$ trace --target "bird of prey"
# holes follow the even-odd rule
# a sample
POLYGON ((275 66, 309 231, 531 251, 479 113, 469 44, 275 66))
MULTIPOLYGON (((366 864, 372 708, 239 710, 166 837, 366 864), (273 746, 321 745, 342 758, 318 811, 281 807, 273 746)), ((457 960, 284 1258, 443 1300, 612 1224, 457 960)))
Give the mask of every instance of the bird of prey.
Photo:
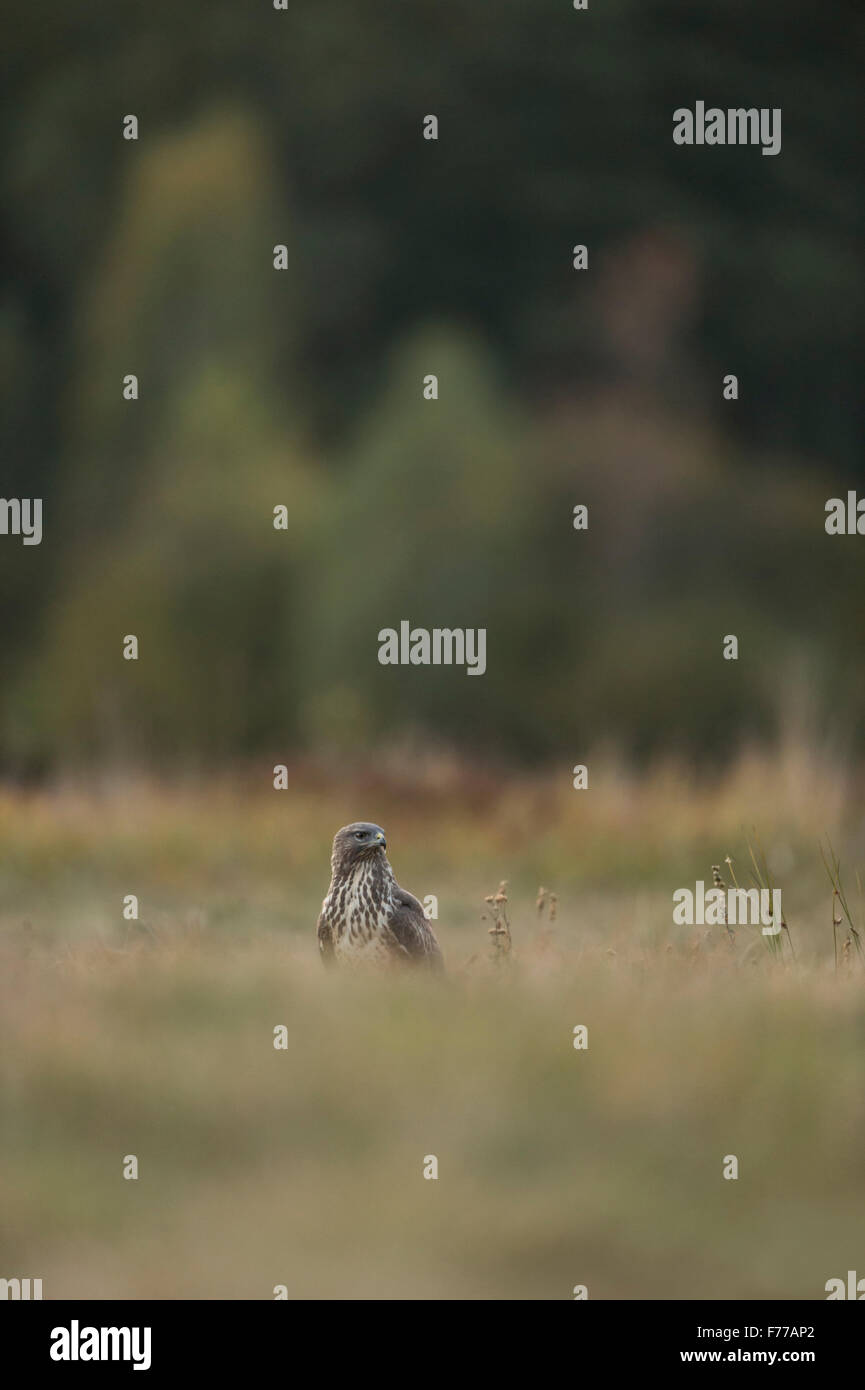
POLYGON ((317 924, 318 943, 322 958, 327 964, 342 962, 384 965, 392 962, 421 965, 438 970, 443 966, 441 951, 418 899, 398 886, 386 854, 386 838, 383 829, 372 823, 356 822, 341 828, 334 837, 331 861, 332 878, 317 924))

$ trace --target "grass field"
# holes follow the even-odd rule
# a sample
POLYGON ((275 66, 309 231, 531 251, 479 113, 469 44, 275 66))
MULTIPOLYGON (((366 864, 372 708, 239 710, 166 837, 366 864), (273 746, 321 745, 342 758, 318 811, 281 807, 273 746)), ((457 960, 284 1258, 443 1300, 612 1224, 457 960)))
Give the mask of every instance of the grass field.
POLYGON ((832 837, 855 910, 857 860, 865 865, 860 772, 813 761, 795 748, 773 759, 750 755, 700 781, 672 763, 636 779, 608 757, 593 758, 590 790, 573 792, 569 779, 469 772, 444 760, 369 774, 296 766, 288 793, 270 790, 269 769, 224 780, 131 781, 0 792, 0 1074, 3 1080, 1 1274, 43 1279, 45 1297, 266 1298, 281 1284, 292 1298, 571 1298, 578 1284, 593 1298, 823 1298, 827 1279, 865 1268, 865 972, 841 925, 836 968, 831 893, 817 842, 832 837), (419 897, 436 894, 448 979, 364 977, 322 971, 313 926, 328 879, 329 841, 338 825, 360 817, 385 825, 396 877, 419 897), (790 940, 776 959, 758 932, 672 926, 671 895, 731 856, 742 881, 754 826, 782 891, 790 940), (514 949, 506 963, 493 962, 484 899, 506 878, 514 949), (539 883, 559 896, 555 922, 535 911, 539 883), (140 921, 123 921, 124 895, 139 896, 140 921), (725 1155, 738 1156, 739 1179, 722 1178, 725 1155), (137 1155, 138 1181, 123 1180, 124 1158, 137 1155), (588 1027, 588 1049, 574 1050, 573 1027, 588 1027), (438 1157, 438 1180, 423 1178, 426 1156, 438 1157), (281 1024, 288 1046, 272 1045, 281 1024))

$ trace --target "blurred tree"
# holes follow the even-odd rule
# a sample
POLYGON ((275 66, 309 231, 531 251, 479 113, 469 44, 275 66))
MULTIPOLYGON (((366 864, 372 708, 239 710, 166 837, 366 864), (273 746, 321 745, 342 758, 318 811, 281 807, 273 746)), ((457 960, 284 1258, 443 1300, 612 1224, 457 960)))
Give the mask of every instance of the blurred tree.
POLYGON ((273 270, 273 240, 289 241, 285 216, 272 208, 268 160, 249 120, 214 116, 146 155, 135 173, 104 265, 87 299, 80 376, 69 394, 76 448, 67 473, 62 525, 41 655, 13 697, 13 745, 22 757, 46 746, 52 754, 118 753, 123 748, 141 756, 230 755, 256 746, 276 728, 293 737, 291 618, 297 558, 315 508, 315 484, 294 431, 276 373, 276 324, 293 307, 293 275, 273 270), (142 649, 138 663, 121 661, 121 637, 136 633, 142 649), (123 400, 120 385, 127 370, 140 376, 142 399, 123 400), (274 530, 273 508, 287 506, 288 528, 274 530))

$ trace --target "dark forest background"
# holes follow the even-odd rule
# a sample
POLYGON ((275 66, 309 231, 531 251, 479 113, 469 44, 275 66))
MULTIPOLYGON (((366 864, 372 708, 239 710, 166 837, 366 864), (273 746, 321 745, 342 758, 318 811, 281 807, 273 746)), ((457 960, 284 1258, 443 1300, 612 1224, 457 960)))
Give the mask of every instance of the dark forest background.
POLYGON ((671 747, 711 761, 743 741, 801 733, 844 749, 857 747, 865 661, 865 539, 825 535, 824 502, 861 482, 863 301, 861 151, 865 14, 858 5, 730 0, 596 0, 581 14, 566 1, 317 0, 314 6, 154 0, 125 7, 90 1, 17 9, 4 21, 0 337, 2 496, 44 497, 43 545, 0 537, 0 769, 15 776, 117 757, 154 763, 363 748, 416 739, 528 762, 610 740, 637 758, 671 747), (376 632, 405 618, 417 625, 488 628, 488 674, 379 667, 376 632), (696 102, 783 108, 783 150, 674 147, 672 111, 696 102), (123 634, 139 635, 140 661, 120 660, 123 634), (724 634, 740 636, 739 662, 720 659, 724 634), (573 532, 574 504, 590 505, 589 532, 573 532), (739 376, 740 400, 722 400, 724 374, 739 376), (139 376, 141 399, 123 401, 125 374, 139 376), (571 268, 575 243, 589 246, 589 270, 571 268), (440 118, 438 143, 421 138, 427 113, 440 118), (440 400, 422 399, 425 374, 439 376, 440 400), (139 117, 139 141, 122 139, 123 116, 139 117), (276 243, 288 245, 290 270, 272 269, 276 243), (289 507, 289 531, 272 529, 275 505, 289 507))

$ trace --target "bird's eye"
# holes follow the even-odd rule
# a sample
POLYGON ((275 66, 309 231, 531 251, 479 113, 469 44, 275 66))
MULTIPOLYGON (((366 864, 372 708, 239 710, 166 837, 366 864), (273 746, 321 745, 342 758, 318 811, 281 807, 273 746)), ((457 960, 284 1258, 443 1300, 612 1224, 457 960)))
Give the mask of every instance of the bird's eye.
POLYGON ((362 840, 366 835, 366 831, 356 831, 355 834, 355 838, 362 840))

